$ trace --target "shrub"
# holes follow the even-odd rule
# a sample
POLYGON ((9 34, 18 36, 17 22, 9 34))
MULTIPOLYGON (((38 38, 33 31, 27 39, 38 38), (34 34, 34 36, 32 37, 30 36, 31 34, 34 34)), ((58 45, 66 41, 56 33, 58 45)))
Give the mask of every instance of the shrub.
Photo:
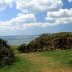
POLYGON ((41 48, 41 44, 37 41, 36 40, 32 40, 27 46, 27 48, 29 52, 34 52, 42 50, 39 48, 41 48))
POLYGON ((7 42, 1 39, 0 40, 0 66, 4 66, 12 63, 15 59, 14 53, 13 52, 9 45, 8 46, 7 42))
POLYGON ((26 44, 23 44, 21 45, 17 48, 19 52, 23 52, 21 53, 26 52, 27 52, 27 48, 26 44))
POLYGON ((27 45, 23 44, 19 46, 19 51, 22 52, 30 52, 43 51, 47 51, 59 49, 71 49, 72 47, 72 32, 68 33, 69 32, 60 32, 60 33, 46 34, 42 34, 37 38, 34 40, 30 41, 27 45))
POLYGON ((56 38, 53 40, 54 48, 55 48, 58 49, 56 48, 63 49, 70 49, 72 46, 72 37, 68 36, 70 35, 66 35, 64 36, 60 36, 56 38))

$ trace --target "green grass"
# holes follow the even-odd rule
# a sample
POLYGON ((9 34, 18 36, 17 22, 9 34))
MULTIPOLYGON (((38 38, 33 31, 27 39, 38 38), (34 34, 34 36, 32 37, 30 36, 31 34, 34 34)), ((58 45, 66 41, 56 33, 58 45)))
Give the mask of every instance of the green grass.
POLYGON ((34 72, 39 72, 39 70, 35 70, 36 67, 29 61, 23 58, 21 58, 23 57, 19 55, 18 57, 17 55, 16 62, 14 62, 14 64, 7 66, 1 69, 0 68, 0 72, 31 72, 29 71, 34 72))
POLYGON ((6 67, 3 68, 3 70, 2 68, 0 72, 21 72, 25 71, 26 72, 26 70, 30 68, 30 66, 29 68, 30 64, 27 60, 23 59, 25 60, 19 59, 18 58, 17 62, 12 65, 10 65, 6 67))
POLYGON ((13 64, 0 69, 0 72, 64 72, 62 71, 67 72, 72 72, 72 49, 68 50, 59 50, 51 51, 37 52, 28 53, 22 54, 18 52, 16 48, 18 47, 12 47, 16 56, 16 60, 13 64))
POLYGON ((58 63, 54 65, 60 64, 59 65, 63 67, 64 66, 72 67, 72 49, 69 50, 58 50, 46 52, 41 52, 40 54, 44 57, 50 57, 53 62, 56 63, 58 63))

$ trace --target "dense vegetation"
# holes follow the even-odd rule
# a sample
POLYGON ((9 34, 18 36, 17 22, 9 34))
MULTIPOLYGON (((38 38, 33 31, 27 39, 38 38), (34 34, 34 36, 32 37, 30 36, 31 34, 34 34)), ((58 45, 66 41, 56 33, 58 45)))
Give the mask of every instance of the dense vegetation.
POLYGON ((1 39, 0 40, 0 66, 4 66, 10 64, 14 61, 15 57, 12 50, 8 44, 7 43, 7 42, 1 39))
POLYGON ((13 48, 15 52, 16 57, 16 61, 12 64, 5 67, 1 69, 0 68, 0 72, 72 72, 72 49, 64 50, 59 50, 49 51, 37 52, 25 53, 21 53, 17 52, 15 45, 13 48))
POLYGON ((23 44, 18 47, 18 50, 21 52, 31 52, 42 51, 46 51, 60 49, 62 50, 67 49, 71 49, 72 47, 72 33, 70 32, 61 32, 61 33, 47 34, 43 34, 39 36, 39 37, 34 40, 31 41, 27 44, 23 44))

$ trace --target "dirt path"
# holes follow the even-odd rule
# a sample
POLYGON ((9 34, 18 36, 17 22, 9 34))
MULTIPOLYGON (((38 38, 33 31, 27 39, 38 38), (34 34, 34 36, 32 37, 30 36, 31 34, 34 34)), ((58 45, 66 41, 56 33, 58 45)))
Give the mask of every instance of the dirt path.
POLYGON ((55 63, 52 61, 51 57, 44 57, 37 53, 27 53, 29 54, 25 53, 27 54, 22 54, 23 57, 31 62, 36 66, 37 66, 38 69, 42 72, 72 72, 72 69, 70 68, 54 68, 55 63))

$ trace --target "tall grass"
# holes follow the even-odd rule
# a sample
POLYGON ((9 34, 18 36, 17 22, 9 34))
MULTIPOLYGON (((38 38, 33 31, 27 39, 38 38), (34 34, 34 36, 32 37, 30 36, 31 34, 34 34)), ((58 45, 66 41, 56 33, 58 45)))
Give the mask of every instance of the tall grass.
POLYGON ((52 60, 53 61, 56 63, 55 66, 59 63, 59 65, 64 66, 68 66, 72 67, 72 49, 68 49, 70 50, 58 50, 46 52, 41 52, 40 54, 45 57, 50 57, 52 60))

